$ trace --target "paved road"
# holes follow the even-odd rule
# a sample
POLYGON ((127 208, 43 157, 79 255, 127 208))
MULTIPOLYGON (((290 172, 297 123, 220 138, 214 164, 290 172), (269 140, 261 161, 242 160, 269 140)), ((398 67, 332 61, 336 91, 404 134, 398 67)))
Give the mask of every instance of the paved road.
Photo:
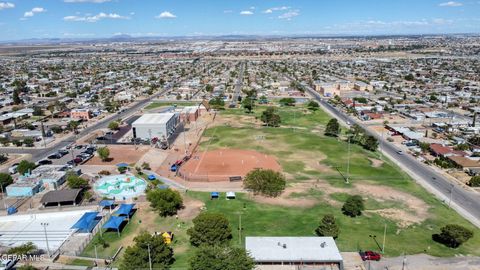
POLYGON ((243 73, 244 75, 245 62, 242 62, 240 67, 240 71, 238 75, 238 78, 236 82, 235 87, 234 94, 230 103, 231 106, 237 106, 238 98, 240 96, 243 84, 243 73))
MULTIPOLYGON (((111 121, 120 118, 125 118, 130 116, 145 106, 153 99, 165 93, 169 89, 165 89, 149 98, 138 102, 130 107, 125 109, 124 111, 117 114, 112 115, 103 119, 97 123, 82 130, 76 137, 82 137, 98 129, 106 128, 111 121)), ((31 161, 35 162, 44 158, 48 155, 70 144, 75 141, 75 137, 71 135, 71 139, 66 139, 60 142, 53 146, 45 148, 39 149, 30 149, 26 148, 22 149, 4 148, 0 148, 3 153, 13 153, 11 154, 26 153, 31 154, 31 161)))
MULTIPOLYGON (((400 155, 396 152, 400 150, 393 144, 387 141, 376 133, 368 132, 379 140, 380 144, 380 150, 416 179, 422 181, 420 184, 443 200, 453 208, 460 214, 480 228, 480 195, 474 191, 468 190, 457 184, 453 184, 451 180, 444 176, 438 173, 428 166, 415 159, 411 155, 405 154, 400 155)), ((356 119, 347 115, 330 104, 323 99, 320 94, 304 83, 302 83, 306 90, 327 110, 338 119, 348 124, 356 123, 368 131, 366 126, 356 119)))

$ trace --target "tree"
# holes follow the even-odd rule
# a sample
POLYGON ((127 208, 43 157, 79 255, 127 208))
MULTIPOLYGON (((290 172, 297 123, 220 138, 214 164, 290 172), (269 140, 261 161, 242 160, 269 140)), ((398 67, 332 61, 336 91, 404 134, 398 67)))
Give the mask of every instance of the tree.
POLYGON ((208 92, 212 92, 213 90, 213 86, 209 84, 207 84, 205 88, 206 91, 208 92))
POLYGON ((111 130, 119 130, 119 126, 120 126, 118 122, 117 121, 113 121, 109 123, 108 128, 111 130))
POLYGON ((283 98, 279 100, 279 103, 283 106, 294 106, 296 102, 297 101, 293 98, 289 98, 291 97, 287 98, 283 98))
POLYGON ((183 207, 183 200, 179 192, 171 189, 166 189, 162 190, 158 189, 154 189, 147 192, 147 199, 150 203, 150 206, 154 209, 159 212, 160 215, 164 217, 173 215, 177 213, 177 211, 183 207))
POLYGON ((33 242, 28 242, 26 243, 16 247, 14 247, 8 250, 7 254, 25 255, 31 254, 37 250, 37 247, 35 246, 33 242))
POLYGON ((15 105, 19 105, 19 104, 23 103, 23 101, 20 97, 20 95, 19 97, 20 91, 17 89, 16 88, 13 92, 13 98, 12 96, 13 102, 15 105))
POLYGON ((330 119, 326 126, 325 133, 326 136, 337 137, 340 132, 340 126, 337 119, 333 118, 331 119, 330 119))
POLYGON ((72 172, 68 172, 70 173, 67 173, 66 181, 69 188, 76 189, 81 188, 85 188, 89 186, 88 180, 85 179, 72 172))
POLYGON ((280 117, 276 112, 275 108, 271 107, 269 107, 264 111, 262 112, 261 119, 267 126, 277 127, 279 126, 281 121, 280 117))
POLYGON ((322 219, 319 226, 318 227, 315 231, 318 236, 330 236, 334 238, 335 240, 338 236, 339 232, 339 226, 336 222, 336 220, 334 216, 330 214, 326 214, 322 219))
POLYGON ((154 269, 169 269, 169 267, 174 261, 172 248, 167 245, 161 235, 152 235, 147 232, 143 232, 134 238, 134 245, 126 248, 122 261, 119 268, 120 270, 143 269, 149 269, 149 254, 154 269))
POLYGON ((286 181, 284 176, 280 173, 269 169, 261 169, 257 168, 249 172, 245 177, 243 185, 245 189, 251 190, 256 194, 260 194, 271 197, 276 197, 281 194, 284 190, 286 185, 286 181))
POLYGON ((346 215, 352 217, 360 216, 365 207, 364 208, 364 203, 362 197, 358 195, 351 195, 346 201, 342 207, 342 212, 346 215))
POLYGON ((101 147, 97 149, 97 152, 102 161, 106 162, 109 158, 110 152, 108 148, 109 147, 101 147))
POLYGON ((34 109, 33 114, 35 116, 43 116, 43 111, 41 107, 36 106, 32 109, 34 109))
POLYGON ((319 109, 319 105, 316 101, 310 100, 307 104, 307 108, 310 110, 315 111, 319 109))
POLYGON ((34 145, 34 140, 32 138, 28 137, 24 139, 23 142, 25 145, 25 146, 29 147, 33 147, 34 145))
POLYGON ((78 121, 72 120, 68 123, 68 128, 73 131, 77 131, 75 130, 77 129, 79 125, 78 121))
POLYGON ((254 107, 254 102, 253 98, 247 96, 244 100, 243 98, 242 105, 247 112, 247 113, 251 113, 254 107))
POLYGON ((0 173, 0 186, 4 188, 9 185, 13 183, 13 179, 12 176, 6 173, 0 173))
POLYGON ((370 135, 365 135, 365 137, 363 147, 368 150, 373 151, 375 151, 377 149, 378 145, 379 144, 377 139, 374 136, 370 135))
POLYGON ((430 150, 430 145, 429 143, 421 142, 420 141, 419 145, 422 152, 424 153, 428 152, 429 148, 430 150))
POLYGON ((473 176, 468 183, 469 186, 474 187, 480 187, 480 176, 476 175, 478 176, 473 176))
POLYGON ((462 226, 455 224, 449 224, 441 228, 441 234, 432 234, 432 239, 437 242, 441 243, 451 248, 456 248, 473 237, 473 231, 470 230, 462 226))
POLYGON ((23 175, 28 172, 34 169, 35 169, 36 165, 34 163, 24 160, 22 160, 17 167, 17 170, 20 175, 23 175))
POLYGON ((255 268, 255 263, 252 257, 247 253, 245 249, 237 247, 223 246, 203 246, 198 249, 190 260, 190 269, 193 270, 251 270, 255 268))
POLYGON ((228 219, 222 214, 217 213, 205 212, 201 212, 197 217, 193 219, 193 226, 187 230, 187 233, 190 237, 190 241, 193 246, 210 245, 219 245, 228 243, 232 239, 232 234, 228 219))

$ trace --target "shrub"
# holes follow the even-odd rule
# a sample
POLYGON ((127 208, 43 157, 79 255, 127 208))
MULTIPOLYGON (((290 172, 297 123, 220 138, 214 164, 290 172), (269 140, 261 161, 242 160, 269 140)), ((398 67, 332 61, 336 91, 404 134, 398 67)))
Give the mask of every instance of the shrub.
POLYGON ((441 234, 432 234, 432 239, 437 242, 441 243, 447 246, 447 247, 456 248, 473 237, 473 231, 470 230, 462 226, 454 224, 450 224, 441 228, 441 234))

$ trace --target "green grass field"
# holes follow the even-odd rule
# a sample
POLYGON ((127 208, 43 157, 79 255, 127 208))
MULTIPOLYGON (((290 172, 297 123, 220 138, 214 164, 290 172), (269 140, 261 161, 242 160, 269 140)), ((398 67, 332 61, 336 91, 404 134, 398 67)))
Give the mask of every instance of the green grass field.
MULTIPOLYGON (((276 156, 289 180, 290 186, 314 179, 321 179, 336 188, 341 188, 342 192, 327 194, 321 190, 312 189, 290 194, 289 198, 308 198, 318 201, 313 207, 290 207, 265 204, 254 201, 249 194, 238 194, 236 200, 210 200, 208 192, 188 192, 187 196, 205 203, 206 211, 223 213, 229 219, 233 234, 232 244, 244 246, 244 236, 315 236, 314 231, 323 215, 332 214, 336 217, 340 226, 340 233, 337 243, 341 251, 374 250, 379 251, 379 247, 370 235, 376 235, 378 243, 382 245, 385 224, 387 225, 385 249, 385 256, 398 256, 402 254, 426 253, 435 256, 480 255, 480 231, 417 184, 394 164, 378 154, 370 152, 356 145, 351 145, 350 178, 351 184, 345 184, 342 174, 346 173, 346 159, 348 144, 344 140, 323 136, 323 129, 330 118, 324 111, 306 112, 303 108, 293 107, 281 108, 282 127, 276 128, 262 127, 257 119, 264 108, 256 108, 254 114, 247 114, 240 109, 229 109, 221 112, 219 116, 228 120, 226 125, 217 126, 206 130, 204 135, 206 139, 200 146, 201 150, 223 148, 251 149, 276 156), (424 202, 429 207, 428 216, 423 222, 403 228, 396 222, 374 213, 368 213, 356 218, 345 217, 341 212, 340 206, 344 202, 356 183, 361 183, 392 188, 412 195, 424 202), (458 249, 451 249, 435 242, 431 238, 432 233, 438 233, 441 227, 451 223, 462 225, 474 231, 475 236, 458 249), (314 170, 309 166, 310 160, 318 161, 326 170, 314 170), (382 160, 381 165, 373 167, 371 159, 382 160), (325 197, 337 202, 335 207, 325 201, 325 197), (242 222, 241 238, 238 230, 240 215, 242 222)), ((164 218, 156 217, 154 224, 159 229, 170 229, 177 235, 173 246, 176 260, 172 269, 187 269, 189 259, 195 250, 189 243, 186 231, 191 225, 191 221, 182 221, 172 217, 164 218)), ((100 257, 110 257, 118 248, 126 236, 130 237, 140 224, 135 216, 119 238, 114 231, 103 235, 111 245, 106 250, 98 249, 100 257)), ((388 200, 380 201, 373 196, 365 196, 367 211, 386 208, 395 209, 405 208, 402 202, 388 200)), ((83 255, 93 257, 93 245, 88 245, 83 255)))

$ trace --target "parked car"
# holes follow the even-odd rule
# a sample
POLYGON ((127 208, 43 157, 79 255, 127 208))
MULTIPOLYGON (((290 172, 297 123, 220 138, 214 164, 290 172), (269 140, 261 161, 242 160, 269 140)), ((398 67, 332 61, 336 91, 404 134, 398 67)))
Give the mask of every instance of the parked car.
POLYGON ((369 260, 373 260, 378 261, 381 259, 381 255, 379 253, 372 251, 363 251, 365 252, 360 251, 360 255, 363 261, 369 260))
POLYGON ((62 149, 57 152, 63 156, 67 155, 69 152, 68 150, 62 149))
POLYGON ((83 158, 77 156, 74 160, 73 158, 73 160, 75 164, 79 164, 83 162, 83 158))
POLYGON ((10 174, 14 174, 17 173, 18 169, 17 171, 18 163, 15 163, 11 165, 8 169, 8 170, 10 174))
POLYGON ((73 148, 77 149, 81 149, 85 147, 84 145, 77 145, 73 148))
POLYGON ((59 159, 63 157, 62 154, 58 153, 55 153, 50 155, 46 158, 51 159, 59 159))
POLYGON ((16 261, 8 259, 4 259, 0 261, 0 270, 8 270, 13 269, 13 268, 16 263, 16 261))
POLYGON ((52 161, 47 159, 44 159, 39 161, 38 160, 37 165, 48 165, 53 163, 52 161))

